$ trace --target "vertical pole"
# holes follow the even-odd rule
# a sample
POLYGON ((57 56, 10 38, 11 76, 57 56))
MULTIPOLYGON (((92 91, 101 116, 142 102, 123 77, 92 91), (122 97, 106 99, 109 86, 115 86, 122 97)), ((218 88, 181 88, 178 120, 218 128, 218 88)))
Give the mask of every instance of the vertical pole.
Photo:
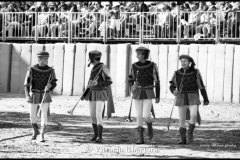
POLYGON ((6 25, 5 27, 6 23, 6 16, 4 11, 2 14, 2 20, 3 18, 2 25, 2 39, 4 43, 6 40, 6 25))
POLYGON ((35 12, 35 41, 37 44, 38 38, 38 12, 35 12))
POLYGON ((142 44, 143 42, 143 33, 142 35, 143 31, 142 30, 143 28, 142 23, 143 25, 142 20, 142 11, 140 14, 140 23, 139 27, 140 25, 139 32, 139 43, 142 44))
POLYGON ((221 30, 220 24, 221 26, 220 21, 220 11, 216 11, 216 29, 215 33, 216 31, 215 35, 216 35, 215 42, 217 45, 220 41, 220 28, 221 30))
POLYGON ((177 20, 177 26, 176 27, 177 31, 176 40, 178 44, 180 43, 181 33, 181 23, 180 18, 181 20, 181 16, 180 13, 181 15, 180 8, 178 5, 178 9, 177 20))
POLYGON ((72 36, 71 38, 72 34, 72 24, 71 26, 72 22, 72 11, 71 13, 67 13, 69 14, 68 17, 69 17, 68 24, 68 43, 71 43, 72 41, 72 36))
POLYGON ((103 40, 104 44, 106 44, 107 38, 107 31, 108 33, 107 26, 107 19, 106 15, 108 14, 104 14, 104 22, 103 20, 104 24, 104 31, 103 40))

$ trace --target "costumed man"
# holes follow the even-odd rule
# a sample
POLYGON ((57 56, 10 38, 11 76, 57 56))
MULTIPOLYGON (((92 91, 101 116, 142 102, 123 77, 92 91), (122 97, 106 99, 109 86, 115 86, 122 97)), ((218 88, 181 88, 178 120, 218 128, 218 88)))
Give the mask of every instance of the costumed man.
POLYGON ((143 118, 143 116, 147 125, 147 136, 150 141, 153 137, 153 129, 152 124, 151 113, 150 113, 153 106, 152 101, 154 98, 156 103, 159 103, 160 99, 160 83, 157 65, 155 63, 148 60, 150 51, 148 48, 143 47, 139 47, 136 49, 137 55, 137 57, 139 61, 132 64, 131 73, 129 76, 128 82, 131 88, 132 93, 133 103, 135 107, 137 115, 137 126, 138 134, 139 138, 136 144, 144 144, 144 137, 143 118), (157 93, 154 93, 154 86, 155 88, 155 92, 157 93), (154 85, 155 82, 155 87, 154 85))
POLYGON ((113 114, 114 112, 113 103, 112 99, 112 95, 110 86, 112 83, 112 81, 109 73, 109 69, 101 62, 100 62, 102 54, 102 53, 96 50, 89 52, 89 57, 90 63, 88 64, 88 68, 92 63, 93 67, 91 71, 90 78, 88 83, 88 87, 87 88, 89 89, 88 93, 84 92, 83 99, 88 100, 89 102, 90 112, 90 116, 93 129, 94 133, 92 139, 91 137, 91 141, 95 141, 97 143, 102 143, 103 139, 102 140, 103 124, 103 120, 105 104, 105 101, 108 101, 107 109, 108 111, 108 117, 110 117, 112 112, 113 114))
POLYGON ((44 137, 44 133, 45 133, 48 120, 48 112, 50 104, 52 101, 50 93, 51 93, 56 86, 57 84, 56 85, 57 78, 56 80, 55 72, 53 68, 48 66, 48 63, 49 53, 44 51, 37 54, 38 58, 38 64, 34 65, 35 66, 28 67, 26 75, 24 84, 25 92, 26 99, 28 103, 30 103, 31 108, 30 109, 30 119, 33 130, 32 140, 36 140, 38 134, 39 135, 40 133, 40 142, 45 142, 44 137), (41 114, 41 129, 39 134, 39 132, 37 124, 37 117, 38 107, 40 104, 41 114), (43 100, 42 107, 41 105, 42 99, 43 100))
POLYGON ((186 131, 187 133, 186 127, 185 120, 190 120, 189 122, 188 139, 189 142, 193 142, 193 132, 195 127, 195 123, 198 122, 200 126, 201 118, 199 112, 199 108, 198 108, 201 103, 199 97, 199 88, 200 90, 204 100, 204 105, 208 105, 210 103, 209 102, 206 90, 199 70, 195 68, 195 63, 192 57, 191 57, 187 55, 182 55, 178 58, 180 59, 182 68, 174 72, 173 78, 170 82, 170 90, 175 96, 175 106, 178 106, 179 114, 179 130, 181 137, 181 141, 177 144, 186 144, 187 142, 186 131))

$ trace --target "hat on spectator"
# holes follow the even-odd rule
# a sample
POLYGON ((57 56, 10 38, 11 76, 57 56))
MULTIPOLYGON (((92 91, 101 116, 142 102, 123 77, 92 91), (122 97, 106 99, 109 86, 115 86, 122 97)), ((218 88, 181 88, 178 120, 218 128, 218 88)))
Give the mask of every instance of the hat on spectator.
POLYGON ((49 57, 49 53, 45 51, 44 51, 37 53, 37 57, 49 57))
POLYGON ((140 46, 142 47, 138 47, 136 50, 136 52, 140 52, 145 55, 146 55, 145 58, 148 59, 150 51, 148 48, 144 47, 140 46))

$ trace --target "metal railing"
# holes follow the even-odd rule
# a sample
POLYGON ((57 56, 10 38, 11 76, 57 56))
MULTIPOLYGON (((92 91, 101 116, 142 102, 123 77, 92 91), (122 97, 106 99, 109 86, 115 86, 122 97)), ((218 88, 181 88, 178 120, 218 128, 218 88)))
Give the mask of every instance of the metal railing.
POLYGON ((99 40, 103 39, 105 29, 104 24, 105 19, 103 18, 105 17, 104 14, 100 13, 94 13, 88 14, 76 12, 72 13, 71 29, 72 33, 71 32, 72 38, 72 40, 84 39, 99 40))
POLYGON ((206 12, 200 11, 197 11, 193 12, 180 12, 180 17, 179 15, 180 21, 178 28, 179 30, 179 35, 180 39, 191 40, 197 40, 201 39, 208 40, 215 40, 216 42, 217 34, 217 15, 218 15, 216 11, 204 11, 206 12))
POLYGON ((2 41, 15 40, 31 40, 35 41, 44 40, 65 40, 69 42, 89 40, 94 41, 102 41, 105 43, 114 40, 135 41, 141 43, 145 41, 174 41, 178 42, 185 41, 195 41, 200 40, 220 42, 222 40, 240 41, 240 12, 208 11, 197 11, 193 12, 179 11, 177 15, 170 12, 122 12, 120 13, 98 12, 89 13, 73 12, 4 12, 0 13, 1 30, 0 34, 2 41))
POLYGON ((240 11, 234 12, 224 12, 220 11, 219 14, 218 29, 219 27, 219 38, 222 40, 240 40, 240 11), (225 17, 226 19, 223 18, 225 17))
POLYGON ((6 13, 1 13, 3 18, 2 25, 2 39, 5 40, 11 40, 18 39, 25 40, 30 39, 34 40, 35 38, 33 32, 34 32, 32 29, 34 25, 35 27, 36 13, 34 12, 4 12, 6 13))

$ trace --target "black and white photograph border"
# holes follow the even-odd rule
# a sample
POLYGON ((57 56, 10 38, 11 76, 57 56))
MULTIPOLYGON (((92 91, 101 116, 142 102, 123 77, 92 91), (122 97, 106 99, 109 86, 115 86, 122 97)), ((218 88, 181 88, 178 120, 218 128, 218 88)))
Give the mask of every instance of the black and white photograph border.
POLYGON ((0 86, 0 158, 150 158, 240 158, 240 104, 240 7, 239 2, 215 1, 143 1, 136 2, 124 1, 20 1, 0 1, 0 8, 0 86))

